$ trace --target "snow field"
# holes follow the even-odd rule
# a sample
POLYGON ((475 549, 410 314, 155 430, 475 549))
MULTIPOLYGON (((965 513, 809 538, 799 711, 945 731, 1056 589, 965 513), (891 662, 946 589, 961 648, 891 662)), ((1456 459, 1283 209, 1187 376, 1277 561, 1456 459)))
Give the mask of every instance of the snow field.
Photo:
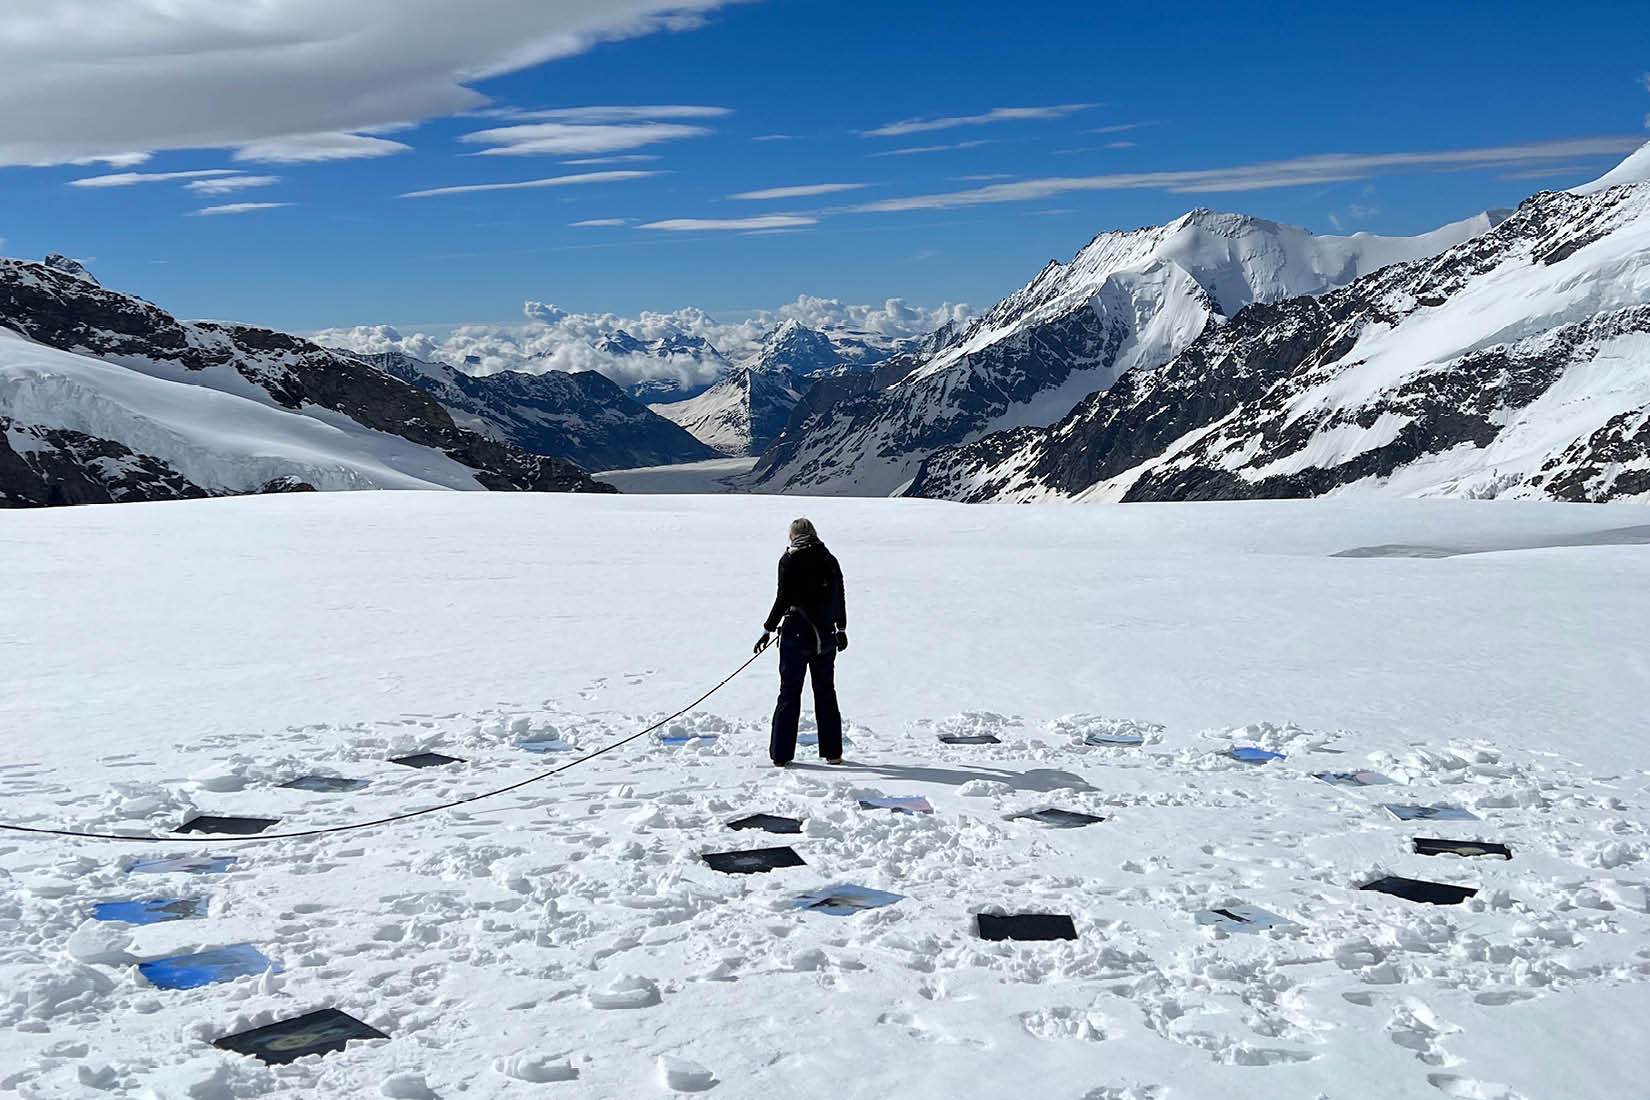
MULTIPOLYGON (((1647 671, 1626 638, 1650 602, 1645 549, 1606 536, 1644 521, 1642 509, 1468 504, 968 508, 912 502, 810 501, 807 509, 846 566, 852 645, 839 664, 852 766, 767 768, 764 723, 774 684, 765 661, 666 734, 716 734, 672 748, 650 738, 540 785, 400 827, 296 842, 149 846, 0 837, 0 1087, 25 1096, 640 1096, 711 1090, 716 1096, 1039 1095, 1097 1100, 1216 1096, 1631 1096, 1634 1037, 1650 1001, 1649 749, 1636 731, 1647 671), (211 1038, 322 1007, 342 1008, 392 1037, 276 1069, 210 1048, 211 1038), (239 942, 258 945, 283 971, 179 994, 147 987, 129 961, 239 942), (97 900, 207 895, 210 917, 133 929, 85 923, 97 900), (973 914, 1070 912, 1080 935, 1074 943, 984 943, 973 934, 973 914), (905 894, 897 905, 841 918, 795 912, 791 898, 839 881, 905 894), (1417 906, 1355 888, 1387 873, 1476 887, 1479 895, 1452 909, 1417 906), (808 865, 749 877, 713 873, 701 853, 791 844, 808 865), (1199 909, 1258 904, 1302 928, 1234 937, 1195 923, 1199 909), (240 856, 225 875, 125 875, 133 859, 172 852, 240 856), (1503 841, 1512 862, 1413 855, 1413 835, 1503 841), (1378 807, 1393 801, 1466 806, 1483 822, 1395 823, 1378 807), (756 811, 805 818, 800 837, 729 831, 724 823, 756 811), (1107 818, 1083 829, 1053 830, 1005 817, 1052 805, 1107 818), (858 797, 927 796, 933 816, 861 812, 858 797), (1463 557, 1329 558, 1346 548, 1448 547, 1463 557), (1310 774, 1369 768, 1390 786, 1337 789, 1310 774), (1142 734, 1138 749, 1086 745, 1094 732, 1142 734), (1287 754, 1265 765, 1229 759, 1234 744, 1287 754), (943 746, 946 733, 992 733, 1001 744, 943 746)), ((164 833, 196 811, 282 817, 282 830, 360 820, 497 787, 561 762, 517 747, 546 739, 591 750, 672 711, 739 663, 759 629, 791 501, 393 494, 81 509, 7 517, 0 538, 19 596, 0 639, 14 673, 0 707, 11 751, 0 769, 0 802, 13 822, 164 833), (371 779, 358 794, 312 794, 273 786, 310 771, 371 779), (430 749, 466 759, 445 769, 399 769, 386 758, 430 749)))

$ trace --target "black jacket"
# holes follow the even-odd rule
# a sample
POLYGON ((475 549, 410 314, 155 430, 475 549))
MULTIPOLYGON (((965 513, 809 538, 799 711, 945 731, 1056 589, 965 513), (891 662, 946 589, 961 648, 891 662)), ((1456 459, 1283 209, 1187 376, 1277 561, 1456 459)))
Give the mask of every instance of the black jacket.
POLYGON ((843 578, 838 561, 821 542, 811 541, 802 545, 789 548, 779 561, 777 595, 764 627, 768 631, 775 631, 790 608, 798 608, 823 636, 847 627, 843 578))

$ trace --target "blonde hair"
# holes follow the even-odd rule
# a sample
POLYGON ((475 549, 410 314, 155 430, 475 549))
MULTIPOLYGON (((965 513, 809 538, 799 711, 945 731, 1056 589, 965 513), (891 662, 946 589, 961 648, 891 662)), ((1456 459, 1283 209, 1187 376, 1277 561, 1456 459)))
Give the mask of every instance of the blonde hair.
POLYGON ((809 538, 818 539, 817 530, 808 518, 797 518, 790 523, 788 531, 789 541, 794 542, 809 538))

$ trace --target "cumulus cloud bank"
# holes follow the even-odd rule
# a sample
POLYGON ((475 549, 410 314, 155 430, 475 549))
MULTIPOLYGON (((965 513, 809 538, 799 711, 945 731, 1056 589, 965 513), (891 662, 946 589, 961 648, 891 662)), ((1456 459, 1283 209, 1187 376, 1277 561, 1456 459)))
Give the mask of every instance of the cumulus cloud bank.
POLYGON ((761 310, 734 321, 719 321, 697 307, 666 312, 644 312, 638 316, 569 313, 545 302, 527 301, 522 308, 528 323, 521 325, 462 325, 440 335, 403 331, 383 325, 323 330, 312 336, 320 343, 365 354, 397 350, 421 359, 449 363, 470 373, 484 375, 512 369, 528 372, 597 370, 621 384, 672 377, 685 385, 707 384, 729 365, 754 355, 774 329, 788 319, 832 334, 855 334, 883 343, 921 336, 950 321, 967 320, 972 314, 968 306, 950 303, 924 309, 894 297, 879 306, 847 304, 831 298, 803 296, 774 310, 761 310), (604 338, 622 332, 646 344, 678 337, 702 338, 720 354, 626 354, 601 348, 604 338))
POLYGON ((241 148, 246 159, 280 163, 399 152, 399 143, 370 135, 387 127, 484 108, 489 101, 470 84, 584 50, 600 40, 687 27, 728 0, 468 0, 460 18, 449 0, 262 0, 255 4, 226 4, 221 0, 53 0, 49 3, 6 4, 0 18, 0 102, 6 103, 6 125, 0 135, 0 165, 62 163, 94 157, 128 165, 145 151, 185 148, 241 148))

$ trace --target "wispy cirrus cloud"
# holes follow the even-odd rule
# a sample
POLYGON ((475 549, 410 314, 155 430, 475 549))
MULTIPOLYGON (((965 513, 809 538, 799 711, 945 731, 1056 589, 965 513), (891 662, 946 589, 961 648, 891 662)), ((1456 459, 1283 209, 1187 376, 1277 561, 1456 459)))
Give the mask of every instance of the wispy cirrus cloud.
POLYGON ((1123 133, 1146 127, 1158 125, 1157 120, 1107 125, 1086 129, 1080 132, 1087 134, 1108 134, 1123 133))
POLYGON ((552 188, 634 180, 659 175, 656 171, 618 170, 613 171, 575 174, 521 181, 450 186, 412 191, 401 194, 399 198, 418 198, 499 191, 552 188))
POLYGON ((238 175, 240 171, 233 169, 213 169, 174 172, 154 173, 124 172, 82 178, 69 181, 69 186, 80 188, 109 188, 131 186, 146 183, 198 179, 214 177, 238 175))
POLYGON ((735 200, 766 200, 805 197, 862 189, 871 185, 863 183, 824 183, 779 187, 732 194, 726 197, 735 200))
POLYGON ((195 216, 216 216, 240 214, 286 207, 294 205, 288 202, 243 202, 210 206, 195 211, 195 216))
POLYGON ((1439 172, 1527 165, 1584 156, 1620 155, 1640 146, 1644 139, 1636 135, 1582 138, 1473 149, 1359 155, 1349 154, 1322 154, 1277 161, 1220 168, 1031 179, 953 192, 881 200, 849 208, 855 212, 889 212, 966 207, 994 203, 1041 200, 1067 193, 1151 189, 1175 193, 1236 192, 1347 181, 1400 171, 1439 172))
POLYGON ((480 151, 480 155, 509 156, 601 154, 633 149, 668 141, 708 135, 713 132, 704 126, 657 122, 588 125, 559 122, 543 122, 492 128, 464 135, 459 139, 466 143, 492 146, 480 151))
POLYGON ((595 165, 625 163, 640 163, 653 162, 662 159, 659 154, 621 154, 618 155, 591 157, 567 160, 563 163, 570 165, 595 165))
POLYGON ((818 219, 812 216, 791 214, 776 214, 734 219, 699 219, 691 218, 669 219, 641 224, 638 228, 675 232, 698 231, 753 231, 797 228, 817 224, 818 219))
POLYGON ((720 106, 674 105, 655 105, 651 106, 592 106, 538 110, 511 111, 505 116, 520 120, 542 120, 586 124, 640 122, 690 118, 719 118, 733 114, 732 109, 720 106))
POLYGON ((756 136, 750 139, 755 142, 767 142, 796 140, 795 135, 784 134, 780 133, 775 133, 756 136))
POLYGON ((278 164, 314 163, 344 160, 368 159, 410 152, 412 147, 402 142, 356 133, 329 132, 297 135, 287 135, 250 143, 238 149, 232 158, 237 161, 278 164))
POLYGON ((1081 103, 1036 107, 995 108, 982 114, 943 117, 912 119, 889 123, 875 129, 864 132, 864 136, 898 136, 970 126, 1012 121, 1059 119, 1098 106, 1090 103, 1081 103))
POLYGON ((618 227, 628 225, 633 219, 625 218, 599 218, 595 219, 588 219, 569 223, 571 227, 618 227))
POLYGON ((186 190, 202 195, 216 195, 272 185, 280 182, 281 177, 272 175, 237 175, 196 180, 184 185, 186 190))
POLYGON ((951 144, 947 144, 901 148, 870 153, 865 155, 873 157, 902 156, 968 149, 983 146, 991 143, 989 139, 978 139, 951 144))

